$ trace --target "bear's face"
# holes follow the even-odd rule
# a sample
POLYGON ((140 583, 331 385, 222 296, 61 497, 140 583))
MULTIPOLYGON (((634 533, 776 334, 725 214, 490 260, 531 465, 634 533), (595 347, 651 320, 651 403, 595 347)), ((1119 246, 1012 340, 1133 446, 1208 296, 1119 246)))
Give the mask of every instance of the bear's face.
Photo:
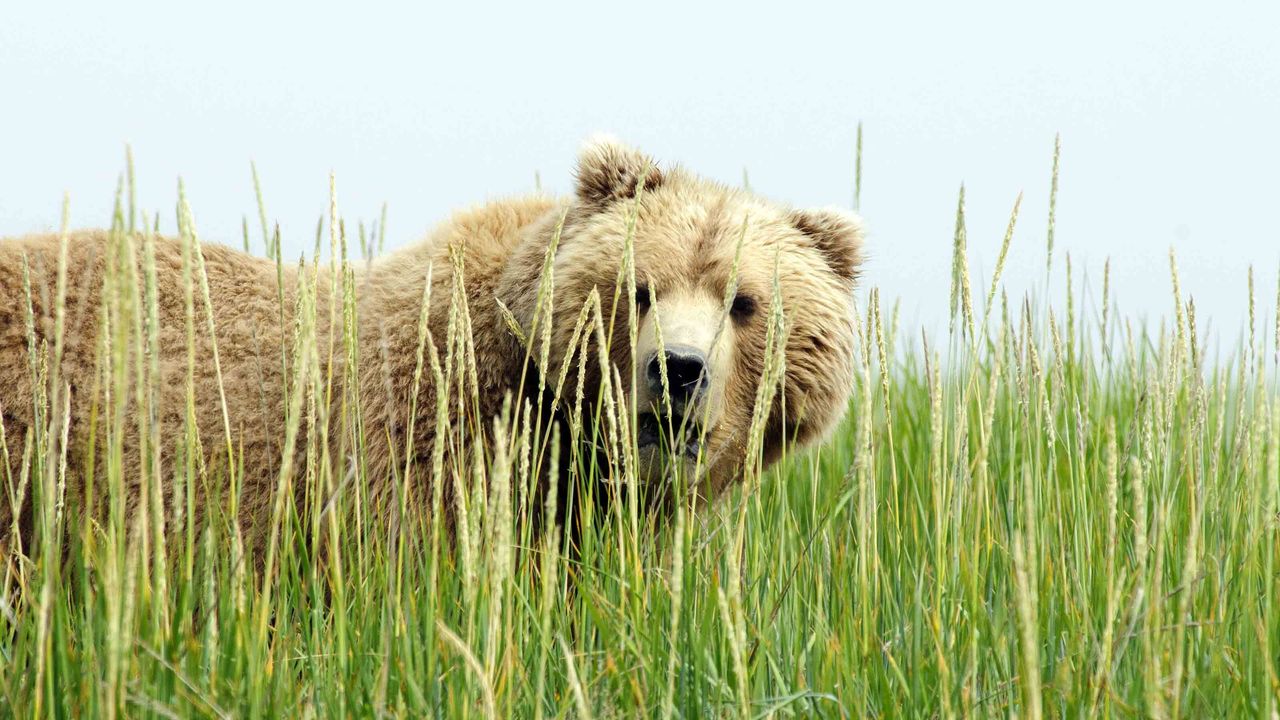
MULTIPOLYGON (((555 293, 551 368, 556 372, 566 359, 579 364, 570 339, 581 309, 594 288, 600 295, 614 379, 632 401, 643 476, 654 483, 670 477, 673 466, 693 469, 700 452, 712 491, 732 480, 742 462, 768 352, 767 339, 776 295, 781 301, 784 375, 764 430, 764 463, 775 461, 785 441, 805 442, 822 437, 843 414, 852 388, 853 352, 852 296, 863 236, 858 218, 842 209, 796 210, 703 179, 681 169, 659 169, 648 157, 608 139, 589 144, 580 156, 576 199, 566 209, 554 263, 555 293), (633 243, 636 317, 633 327, 628 283, 621 272, 629 238, 633 243)), ((588 398, 604 379, 594 354, 587 365, 588 398)))

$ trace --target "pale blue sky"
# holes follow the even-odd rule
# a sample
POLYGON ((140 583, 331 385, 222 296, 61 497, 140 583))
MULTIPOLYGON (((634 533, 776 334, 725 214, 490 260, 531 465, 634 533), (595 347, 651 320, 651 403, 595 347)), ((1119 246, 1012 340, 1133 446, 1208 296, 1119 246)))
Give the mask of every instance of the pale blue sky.
POLYGON ((389 238, 397 244, 415 240, 452 208, 532 188, 535 170, 548 188, 567 191, 572 157, 584 136, 604 130, 725 182, 740 183, 744 166, 759 192, 800 205, 849 204, 853 187, 854 127, 865 122, 863 211, 872 233, 866 280, 903 299, 906 312, 936 330, 945 318, 955 195, 962 180, 968 188, 969 238, 977 274, 988 275, 1014 198, 1027 192, 1008 270, 1014 289, 1042 278, 1050 160, 1055 131, 1064 138, 1056 255, 1067 253, 1099 284, 1103 260, 1110 255, 1122 305, 1132 313, 1163 313, 1169 306, 1167 248, 1177 246, 1185 291, 1233 337, 1244 316, 1246 267, 1255 264, 1268 311, 1274 302, 1280 238, 1280 3, 1180 3, 822 4, 794 2, 763 8, 736 3, 529 3, 510 6, 455 2, 440 10, 384 4, 171 3, 81 4, 11 3, 0 18, 0 235, 56 227, 64 191, 70 192, 75 226, 106 224, 126 141, 134 145, 143 207, 162 212, 162 226, 172 230, 177 176, 184 177, 203 238, 239 244, 241 216, 256 216, 248 161, 257 161, 271 215, 280 220, 293 254, 307 247, 327 202, 328 172, 337 171, 340 207, 348 220, 376 218, 383 201, 389 202, 389 238))

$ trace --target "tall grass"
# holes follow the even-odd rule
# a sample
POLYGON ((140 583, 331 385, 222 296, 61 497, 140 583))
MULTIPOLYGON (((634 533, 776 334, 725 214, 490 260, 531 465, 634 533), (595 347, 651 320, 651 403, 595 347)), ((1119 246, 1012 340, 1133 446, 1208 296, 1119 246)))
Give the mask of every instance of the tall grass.
MULTIPOLYGON (((155 417, 157 319, 153 229, 121 201, 113 223, 94 428, 107 450, 81 471, 112 489, 105 521, 66 498, 68 402, 58 372, 66 274, 58 271, 55 342, 39 346, 28 316, 30 372, 41 390, 29 438, 0 433, 0 449, 21 471, 6 481, 6 502, 30 486, 39 514, 36 547, 11 549, 0 588, 0 704, 4 716, 171 717, 436 715, 450 717, 1070 716, 1275 717, 1280 699, 1280 401, 1275 378, 1280 352, 1280 316, 1271 332, 1249 276, 1250 327, 1231 355, 1210 362, 1192 303, 1183 299, 1171 255, 1172 325, 1136 326, 1116 313, 1108 268, 1098 313, 1088 318, 1067 257, 1065 315, 1042 298, 1006 297, 999 277, 1021 205, 1016 201, 989 289, 973 297, 962 194, 955 227, 951 332, 916 344, 874 290, 859 297, 856 390, 847 419, 825 447, 791 455, 762 478, 751 465, 741 486, 717 504, 680 507, 664 521, 645 514, 636 485, 634 437, 619 376, 596 398, 566 375, 539 377, 569 419, 570 447, 604 447, 605 467, 589 452, 561 457, 538 408, 512 400, 496 420, 480 462, 443 446, 473 447, 479 427, 450 426, 424 468, 404 459, 391 531, 360 477, 364 439, 357 396, 358 357, 354 332, 355 276, 335 198, 330 211, 332 266, 301 265, 297 305, 280 311, 298 319, 281 356, 287 380, 282 452, 266 548, 245 549, 234 504, 193 524, 194 488, 216 477, 239 486, 230 424, 217 437, 197 437, 193 389, 175 467, 162 467, 155 417), (125 513, 124 433, 142 438, 142 510, 125 513), (579 532, 527 521, 539 510, 552 519, 563 504, 575 508, 579 532), (404 499, 415 477, 431 483, 430 503, 418 511, 404 499), (564 466, 573 480, 567 497, 538 490, 564 466), (206 468, 200 448, 226 443, 229 467, 206 468), (615 496, 602 513, 585 496, 598 486, 615 496), (314 506, 291 503, 300 483, 314 506)), ((459 287, 436 287, 426 267, 413 387, 435 384, 436 408, 405 407, 405 417, 433 416, 440 426, 476 392, 471 312, 459 287), (431 337, 425 300, 433 292, 452 296, 446 338, 431 337)), ((179 213, 190 364, 198 334, 215 331, 196 226, 184 198, 179 213)), ((531 356, 547 357, 553 280, 547 263, 533 329, 515 327, 531 356)), ((592 297, 579 317, 571 348, 614 336, 603 324, 619 294, 592 297)), ((259 203, 262 239, 284 278, 279 236, 259 203)), ((781 391, 782 358, 772 352, 759 401, 781 391)), ((771 318, 772 348, 782 347, 786 316, 771 318)), ((620 289, 635 285, 629 252, 620 269, 620 289)), ((376 252, 361 231, 361 257, 376 252)))

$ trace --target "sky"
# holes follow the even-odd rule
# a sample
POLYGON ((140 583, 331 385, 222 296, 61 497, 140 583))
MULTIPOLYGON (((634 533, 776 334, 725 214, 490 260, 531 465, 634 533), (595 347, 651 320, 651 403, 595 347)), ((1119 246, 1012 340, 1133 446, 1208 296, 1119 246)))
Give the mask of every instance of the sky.
POLYGON ((1013 298, 1044 284, 1049 185, 1055 135, 1062 136, 1053 284, 1048 291, 1060 306, 1063 259, 1097 292, 1107 258, 1122 312, 1155 319, 1172 311, 1168 251, 1175 250, 1184 294, 1194 297, 1200 322, 1232 343, 1247 320, 1247 269, 1255 267, 1260 307, 1273 308, 1280 256, 1280 3, 1103 2, 1043 3, 510 3, 248 3, 14 3, 0 13, 0 236, 58 228, 65 193, 74 227, 107 225, 128 143, 136 160, 140 205, 173 232, 178 178, 183 178, 202 239, 238 245, 245 216, 259 241, 250 161, 258 168, 269 216, 280 222, 288 255, 309 249, 335 173, 339 206, 349 225, 375 220, 386 202, 388 245, 411 243, 457 208, 542 187, 570 193, 572 160, 583 139, 602 130, 717 180, 740 185, 746 172, 755 191, 796 206, 852 205, 857 124, 865 127, 861 211, 870 230, 864 284, 900 301, 906 323, 945 331, 957 192, 964 185, 971 266, 976 286, 989 279, 1015 197, 1025 194, 1005 274, 1013 298))

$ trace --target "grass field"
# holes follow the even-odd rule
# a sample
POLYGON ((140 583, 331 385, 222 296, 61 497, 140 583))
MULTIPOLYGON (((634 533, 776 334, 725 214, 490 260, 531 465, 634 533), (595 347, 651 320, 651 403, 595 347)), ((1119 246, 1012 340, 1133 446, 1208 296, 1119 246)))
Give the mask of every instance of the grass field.
MULTIPOLYGON (((567 552, 557 527, 533 533, 527 517, 539 434, 520 407, 504 419, 488 467, 429 467, 416 470, 460 488, 458 507, 407 513, 403 533, 358 520, 369 512, 357 482, 325 514, 279 502, 264 572, 247 569, 230 520, 199 529, 154 504, 132 524, 116 506, 103 524, 89 524, 60 499, 63 475, 54 348, 32 348, 32 370, 50 389, 41 409, 48 422, 29 439, 4 437, 3 451, 21 459, 21 481, 36 491, 40 542, 32 557, 8 558, 0 598, 0 715, 23 717, 707 717, 1280 717, 1280 396, 1275 382, 1280 332, 1269 289, 1249 287, 1249 323, 1231 354, 1209 359, 1192 304, 1181 295, 1171 253, 1170 321, 1158 328, 1132 324, 1115 309, 1115 287, 1088 298, 1049 239, 1046 273, 1066 276, 1062 297, 1005 297, 997 269, 990 285, 970 285, 962 201, 957 221, 950 333, 921 339, 873 290, 859 295, 858 382, 850 413, 830 443, 756 474, 722 501, 657 522, 638 511, 624 416, 617 421, 612 511, 584 517, 580 548, 567 552), (441 532, 441 514, 457 518, 456 537, 441 532), (323 562, 311 550, 321 538, 332 551, 323 562)), ((310 439, 306 464, 281 474, 323 489, 338 486, 324 457, 345 457, 358 437, 319 432, 314 399, 343 385, 320 371, 324 347, 305 318, 286 361, 295 369, 291 412, 281 431, 292 442, 310 439)), ((155 337, 148 323, 149 279, 118 283, 104 302, 120 321, 109 342, 107 384, 149 397, 148 375, 126 372, 155 337)), ((467 341, 461 332, 421 360, 418 382, 467 388, 467 341)), ((119 241, 144 250, 150 239, 125 199, 115 221, 119 241)), ((146 431, 148 418, 118 418, 104 408, 101 431, 118 437, 125 422, 146 431)), ((122 488, 118 456, 96 462, 97 481, 122 488)), ((544 461, 570 464, 584 488, 601 473, 570 457, 544 461)), ((198 266, 194 269, 195 323, 202 323, 198 266)), ((174 469, 180 484, 198 481, 190 464, 174 469)), ((344 296, 346 283, 312 289, 344 296)), ((359 253, 377 244, 361 230, 359 253)))

